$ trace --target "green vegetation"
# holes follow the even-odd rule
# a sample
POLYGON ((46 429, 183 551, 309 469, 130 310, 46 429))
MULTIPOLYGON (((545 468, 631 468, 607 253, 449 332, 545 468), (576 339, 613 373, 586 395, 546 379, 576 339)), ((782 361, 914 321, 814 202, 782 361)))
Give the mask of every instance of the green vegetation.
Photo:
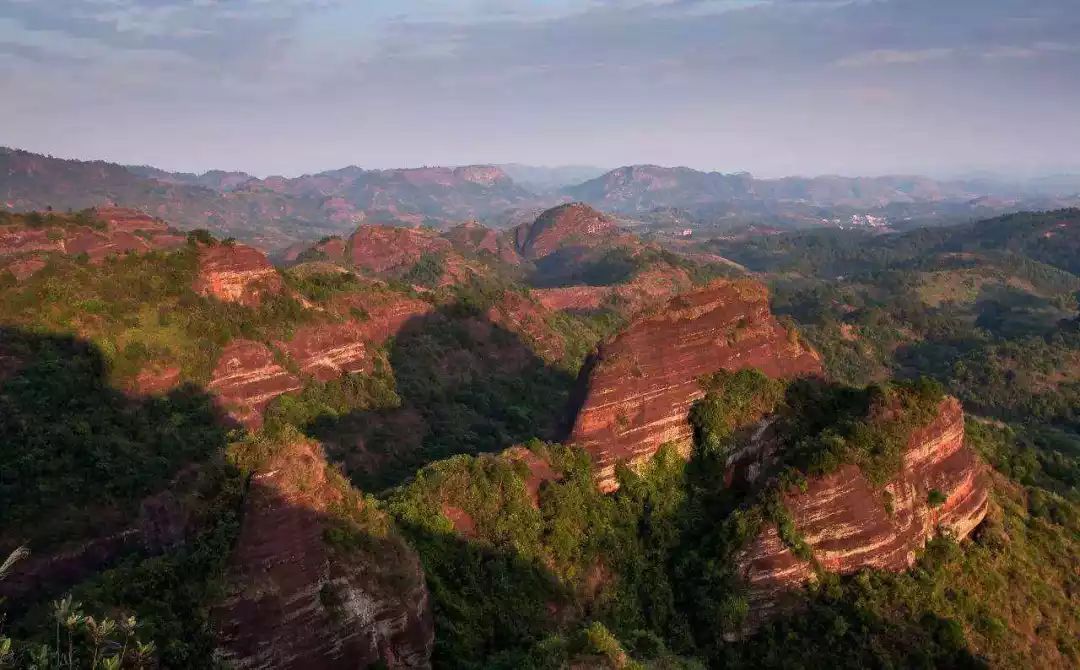
MULTIPOLYGON (((321 538, 333 559, 378 567, 405 589, 413 549, 421 558, 436 617, 436 668, 1073 667, 1080 663, 1080 577, 1080 336, 1074 242, 1062 223, 1080 215, 1068 212, 885 237, 848 233, 800 233, 744 242, 716 242, 721 252, 773 277, 774 305, 821 351, 834 382, 771 380, 757 371, 723 372, 701 379, 704 397, 690 409, 695 444, 688 461, 670 444, 639 469, 617 466, 618 492, 600 494, 589 455, 576 447, 531 440, 556 438, 575 372, 596 342, 624 325, 617 304, 592 316, 544 315, 533 336, 497 326, 487 316, 528 291, 503 270, 423 293, 435 306, 375 353, 373 371, 317 383, 271 402, 261 431, 227 434, 209 397, 190 384, 154 398, 125 393, 142 370, 179 366, 183 382, 205 383, 222 347, 238 336, 269 343, 287 338, 298 325, 365 315, 343 298, 366 291, 412 291, 399 282, 384 287, 316 263, 282 273, 288 288, 317 308, 287 296, 269 298, 256 310, 195 295, 196 248, 111 259, 99 265, 60 256, 23 283, 0 276, 0 556, 27 543, 36 557, 137 528, 139 539, 102 564, 45 583, 31 596, 12 599, 0 641, 0 667, 215 667, 210 606, 225 596, 227 559, 238 535, 246 479, 302 434, 320 438, 334 463, 325 473, 338 495, 321 538), (946 536, 932 539, 911 571, 831 575, 815 564, 817 582, 792 595, 793 606, 746 635, 751 605, 736 563, 740 551, 769 524, 797 557, 814 560, 782 493, 852 463, 878 487, 895 476, 909 435, 933 419, 946 391, 958 395, 968 408, 967 443, 994 468, 991 513, 963 548, 946 536), (777 461, 752 485, 728 476, 728 461, 754 434, 776 442, 777 461), (538 356, 549 334, 563 356, 538 356), (363 495, 348 480, 380 495, 363 495)), ((563 257, 574 281, 619 282, 661 262, 684 268, 698 282, 722 272, 647 249, 609 251, 594 261, 563 257)), ((435 288, 445 272, 445 258, 425 255, 406 275, 406 282, 435 288)), ((0 215, 0 225, 62 226, 90 214, 0 215)), ((330 586, 318 598, 331 611, 344 601, 330 586)), ((933 507, 946 503, 941 490, 930 489, 924 502, 933 507)), ((886 511, 900 505, 881 491, 886 511)), ((191 241, 215 242, 197 231, 191 241)))
POLYGON ((41 336, 3 327, 0 332, 5 353, 24 363, 18 375, 0 382, 0 471, 0 506, 3 510, 5 537, 18 536, 35 550, 81 537, 86 531, 111 523, 118 511, 129 515, 142 497, 165 487, 178 470, 191 464, 202 462, 225 448, 225 432, 208 396, 192 388, 182 388, 162 397, 133 400, 108 384, 106 362, 95 348, 72 338, 41 336))
POLYGON ((446 270, 446 259, 440 254, 424 253, 418 261, 401 276, 400 280, 409 285, 417 285, 427 287, 434 287, 438 285, 446 270))
POLYGON ((307 272, 301 273, 294 270, 284 273, 286 284, 309 300, 322 304, 327 303, 333 296, 343 293, 355 292, 364 289, 365 285, 358 276, 350 272, 329 271, 325 272, 307 272))
POLYGON ((198 269, 195 249, 190 247, 177 252, 128 255, 93 265, 60 256, 50 256, 47 266, 23 283, 0 294, 0 322, 41 333, 67 333, 86 337, 98 347, 105 358, 112 381, 119 386, 131 382, 138 371, 150 363, 181 368, 181 379, 204 385, 209 379, 212 366, 225 343, 237 337, 266 341, 287 338, 297 326, 321 318, 289 296, 268 296, 257 309, 206 298, 191 290, 198 269))
POLYGON ((20 225, 35 229, 54 227, 64 229, 75 227, 87 227, 98 230, 103 230, 106 226, 105 222, 99 219, 93 209, 84 209, 75 212, 59 213, 51 211, 41 212, 14 213, 7 211, 0 211, 0 226, 16 226, 20 225))
POLYGON ((665 266, 685 270, 695 285, 703 285, 716 278, 731 277, 736 274, 731 267, 725 264, 696 262, 663 249, 649 246, 640 248, 621 246, 608 249, 597 255, 572 246, 538 260, 536 269, 531 278, 531 284, 544 287, 577 285, 608 286, 628 282, 641 272, 665 266))

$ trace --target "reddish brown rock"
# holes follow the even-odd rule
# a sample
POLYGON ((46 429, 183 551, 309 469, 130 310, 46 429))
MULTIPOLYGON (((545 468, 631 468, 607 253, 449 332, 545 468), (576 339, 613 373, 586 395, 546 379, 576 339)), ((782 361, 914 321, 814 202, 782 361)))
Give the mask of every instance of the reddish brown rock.
POLYGON ((164 393, 174 388, 180 383, 181 375, 181 370, 178 366, 160 365, 151 365, 139 372, 134 381, 134 389, 137 393, 145 395, 164 393))
POLYGON ((369 370, 371 364, 365 344, 367 337, 367 331, 362 325, 352 321, 342 323, 317 324, 299 328, 290 342, 279 344, 299 366, 302 373, 313 377, 321 381, 328 381, 344 374, 369 370))
POLYGON ((365 225, 358 228, 350 240, 350 261, 357 267, 380 273, 394 269, 410 267, 420 260, 424 254, 439 254, 450 251, 451 243, 433 231, 425 229, 388 226, 365 225))
POLYGON ((284 447, 254 476, 245 502, 242 529, 230 562, 231 594, 213 611, 221 657, 234 668, 253 668, 342 670, 368 667, 381 661, 391 668, 429 668, 434 636, 429 597, 418 558, 394 532, 389 521, 378 510, 363 510, 367 502, 349 493, 348 484, 328 466, 317 444, 298 442, 284 447), (344 523, 351 531, 367 535, 364 542, 348 548, 327 543, 326 530, 344 523), (369 518, 366 527, 338 519, 369 518))
POLYGON ((546 308, 576 312, 594 311, 606 305, 626 315, 632 315, 657 306, 673 296, 691 289, 694 285, 686 271, 666 264, 660 264, 638 273, 629 281, 615 286, 573 286, 545 289, 535 289, 531 292, 546 308))
POLYGON ((567 244, 590 246, 601 240, 605 240, 617 236, 618 230, 615 220, 582 203, 571 203, 550 209, 542 213, 533 223, 520 226, 514 230, 517 249, 526 258, 537 259, 547 256, 567 244))
POLYGON ((62 228, 37 229, 20 226, 6 226, 0 228, 0 255, 12 255, 30 252, 64 252, 63 244, 64 232, 62 228))
POLYGON ((263 253, 243 244, 219 243, 212 245, 204 245, 199 248, 199 271, 193 289, 202 295, 216 298, 225 302, 234 302, 251 307, 258 307, 266 296, 284 293, 285 288, 281 277, 263 253))
POLYGON ((614 292, 613 286, 569 286, 565 287, 542 289, 533 289, 532 293, 539 301, 543 305, 549 309, 582 312, 586 312, 599 309, 614 292))
POLYGON ((227 345, 219 358, 207 388, 217 395, 222 405, 233 419, 251 428, 258 428, 262 422, 262 411, 270 401, 281 395, 301 388, 301 382, 275 361, 272 352, 263 344, 248 340, 234 340, 227 345))
POLYGON ((170 229, 167 223, 160 219, 155 218, 135 209, 116 207, 99 207, 93 210, 95 217, 106 224, 107 232, 122 232, 133 233, 137 232, 150 233, 169 233, 170 229))
POLYGON ((94 211, 94 216, 105 226, 95 227, 77 224, 83 219, 76 219, 69 215, 50 215, 56 223, 45 228, 34 228, 19 222, 0 228, 0 256, 24 256, 8 264, 7 268, 21 281, 44 267, 43 253, 58 253, 75 256, 84 254, 93 262, 98 263, 109 257, 126 253, 173 249, 184 244, 187 238, 172 231, 165 223, 134 210, 119 208, 102 208, 94 211))
POLYGON ((550 462, 533 451, 523 446, 514 446, 504 451, 503 456, 511 460, 522 463, 525 467, 528 473, 525 480, 525 485, 534 505, 539 507, 539 492, 541 485, 545 482, 558 480, 561 476, 552 466, 550 462))
POLYGON ((38 256, 29 256, 31 257, 22 258, 15 260, 2 267, 13 275, 17 281, 22 282, 46 266, 46 260, 38 256))
POLYGON ((693 434, 687 418, 690 405, 703 395, 698 378, 717 371, 756 368, 773 378, 821 374, 819 356, 778 323, 769 311, 767 290, 761 284, 748 280, 728 281, 720 280, 701 290, 675 297, 655 315, 640 317, 615 339, 601 345, 584 367, 578 381, 579 408, 569 439, 587 449, 596 463, 599 485, 607 492, 617 487, 613 470, 620 459, 635 465, 650 459, 663 443, 671 442, 688 451, 693 434))
POLYGON ((380 343, 392 336, 397 335, 406 324, 414 319, 430 313, 435 309, 432 303, 378 287, 371 291, 341 294, 335 297, 334 306, 343 313, 354 311, 367 317, 359 324, 368 342, 380 343))
POLYGON ((339 237, 333 237, 321 243, 316 248, 327 255, 330 260, 344 260, 347 252, 347 244, 345 240, 339 237))
MULTIPOLYGON (((989 481, 985 468, 964 442, 964 417, 958 400, 947 397, 932 423, 914 432, 908 443, 900 473, 881 489, 873 487, 856 465, 845 465, 832 474, 810 480, 805 490, 790 490, 782 497, 798 533, 812 549, 813 557, 823 569, 837 573, 850 573, 863 568, 902 570, 912 566, 917 552, 940 526, 961 540, 981 522, 987 511, 989 481), (932 508, 927 499, 933 489, 945 495, 945 503, 932 508)), ((815 577, 813 565, 796 557, 780 539, 775 525, 769 524, 738 556, 739 568, 748 585, 748 597, 751 607, 751 628, 784 603, 784 595, 815 577)))
POLYGON ((445 235, 456 247, 472 254, 481 255, 487 254, 509 265, 518 265, 522 264, 522 258, 515 247, 512 239, 497 231, 486 227, 475 221, 468 221, 448 231, 445 235))

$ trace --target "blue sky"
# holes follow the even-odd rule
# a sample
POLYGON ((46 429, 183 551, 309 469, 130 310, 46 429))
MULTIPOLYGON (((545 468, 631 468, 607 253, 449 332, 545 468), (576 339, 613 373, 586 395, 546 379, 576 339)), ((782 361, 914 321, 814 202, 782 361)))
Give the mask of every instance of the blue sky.
POLYGON ((386 167, 485 162, 616 165, 646 162, 775 176, 789 174, 918 172, 939 175, 982 169, 1034 172, 1080 169, 1080 0, 1064 0, 336 0, 0 0, 0 143, 68 157, 99 158, 189 170, 221 168, 290 175, 351 164, 386 167))

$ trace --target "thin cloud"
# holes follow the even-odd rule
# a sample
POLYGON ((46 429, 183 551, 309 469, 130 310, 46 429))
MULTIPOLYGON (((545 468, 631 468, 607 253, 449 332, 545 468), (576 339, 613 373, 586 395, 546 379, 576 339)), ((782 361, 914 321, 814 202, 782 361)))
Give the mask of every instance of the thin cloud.
POLYGON ((834 64, 839 67, 848 68, 857 68, 883 66, 919 64, 928 62, 945 60, 952 57, 955 52, 953 48, 930 48, 914 50, 880 49, 856 53, 837 60, 834 64))

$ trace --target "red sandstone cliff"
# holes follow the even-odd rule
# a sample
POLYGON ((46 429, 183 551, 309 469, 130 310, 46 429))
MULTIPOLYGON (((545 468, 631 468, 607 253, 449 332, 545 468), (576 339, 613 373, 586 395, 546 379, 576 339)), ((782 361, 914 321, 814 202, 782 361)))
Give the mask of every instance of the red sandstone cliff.
POLYGON ((252 308, 261 304, 265 297, 283 293, 285 288, 280 275, 262 252, 247 245, 228 243, 200 246, 198 275, 192 288, 198 293, 227 302, 236 302, 252 308))
POLYGON ((469 261, 453 248, 451 241, 432 230, 379 225, 365 225, 358 228, 349 240, 347 261, 357 268, 379 275, 391 277, 404 277, 419 262, 426 257, 438 257, 441 274, 434 283, 440 286, 450 285, 465 280, 472 274, 484 274, 484 269, 477 264, 469 261))
POLYGON ((370 370, 371 362, 366 346, 367 332, 362 325, 353 321, 347 321, 342 323, 317 324, 300 328, 289 342, 282 342, 277 345, 290 356, 298 365, 302 374, 311 376, 320 381, 328 381, 344 374, 370 370))
POLYGON ((281 395, 301 388, 300 380, 275 361, 273 353, 264 345, 258 342, 240 339, 232 341, 226 346, 217 362, 207 389, 217 395, 220 402, 233 419, 251 428, 258 428, 262 423, 262 412, 270 401, 281 395))
MULTIPOLYGON (((810 480, 805 490, 790 490, 782 496, 798 532, 811 549, 820 567, 830 572, 849 573, 864 568, 903 570, 912 564, 918 551, 940 526, 947 529, 959 540, 967 536, 986 515, 989 483, 987 473, 975 454, 964 445, 964 417, 959 403, 954 397, 943 400, 937 416, 930 424, 914 432, 907 445, 901 472, 881 489, 874 488, 856 465, 845 465, 832 474, 810 480), (934 508, 927 502, 931 489, 944 494, 945 502, 934 508)), ((775 526, 770 524, 742 551, 738 559, 739 568, 748 585, 752 627, 783 602, 783 595, 815 577, 813 565, 796 557, 780 539, 775 526)))
POLYGON ((615 339, 602 344, 581 372, 578 394, 580 405, 569 440, 583 446, 595 460, 600 488, 611 490, 617 486, 614 475, 615 464, 622 459, 634 464, 648 460, 664 443, 673 442, 688 450, 693 434, 687 418, 690 405, 703 395, 697 379, 717 371, 756 368, 773 377, 790 377, 821 373, 819 356, 800 342, 796 334, 785 330, 770 313, 766 288, 751 280, 718 281, 701 290, 675 297, 655 315, 640 317, 615 339))
POLYGON ((213 612, 222 657, 234 668, 312 669, 329 670, 364 668, 382 660, 389 668, 429 668, 434 636, 429 598, 420 563, 412 550, 395 534, 390 521, 353 492, 343 478, 328 466, 318 446, 301 440, 284 447, 253 476, 246 502, 241 532, 230 562, 231 594, 213 612), (338 538, 354 536, 357 540, 331 541, 331 528, 338 538))

